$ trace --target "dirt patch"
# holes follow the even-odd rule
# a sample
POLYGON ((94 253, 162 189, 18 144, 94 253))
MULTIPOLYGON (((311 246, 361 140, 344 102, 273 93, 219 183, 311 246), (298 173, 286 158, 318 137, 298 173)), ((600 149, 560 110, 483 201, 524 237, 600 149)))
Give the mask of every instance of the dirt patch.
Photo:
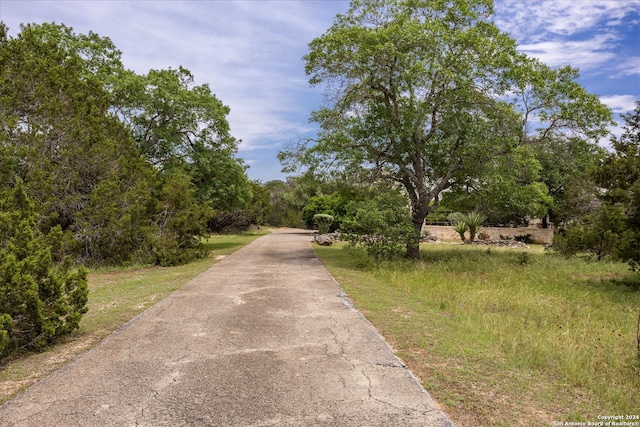
POLYGON ((40 353, 21 355, 7 361, 0 366, 0 404, 4 403, 51 374, 71 361, 80 354, 91 348, 106 336, 107 332, 102 333, 80 334, 70 337, 66 341, 40 353))

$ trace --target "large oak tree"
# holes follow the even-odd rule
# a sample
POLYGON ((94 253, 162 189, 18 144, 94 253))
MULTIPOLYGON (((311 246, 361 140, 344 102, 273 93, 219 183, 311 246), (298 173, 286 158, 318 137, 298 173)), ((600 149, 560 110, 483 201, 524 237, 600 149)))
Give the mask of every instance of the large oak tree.
POLYGON ((575 82, 577 71, 569 67, 553 69, 518 52, 516 42, 492 23, 493 0, 353 0, 347 13, 337 16, 333 25, 321 36, 313 40, 305 59, 311 85, 323 85, 326 91, 326 105, 313 113, 311 119, 320 125, 319 139, 281 154, 281 158, 296 159, 313 168, 323 164, 346 172, 365 171, 373 179, 392 180, 405 190, 410 202, 414 236, 407 244, 407 256, 419 257, 418 238, 426 215, 438 206, 443 193, 466 183, 481 187, 488 176, 504 169, 505 156, 532 152, 522 147, 534 144, 562 144, 571 137, 580 137, 594 142, 602 135, 611 119, 610 111, 575 82))

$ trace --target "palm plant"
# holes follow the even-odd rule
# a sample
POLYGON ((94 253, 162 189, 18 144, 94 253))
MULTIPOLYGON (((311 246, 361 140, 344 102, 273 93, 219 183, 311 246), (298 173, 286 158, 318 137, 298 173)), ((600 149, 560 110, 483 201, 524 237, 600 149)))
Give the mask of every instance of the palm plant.
POLYGON ((465 215, 463 221, 468 228, 470 236, 469 241, 474 242, 477 235, 481 228, 481 224, 488 218, 486 216, 477 212, 473 211, 465 215))
POLYGON ((469 227, 466 222, 462 221, 459 221, 454 223, 454 231, 460 235, 462 242, 466 242, 465 232, 469 231, 469 227))

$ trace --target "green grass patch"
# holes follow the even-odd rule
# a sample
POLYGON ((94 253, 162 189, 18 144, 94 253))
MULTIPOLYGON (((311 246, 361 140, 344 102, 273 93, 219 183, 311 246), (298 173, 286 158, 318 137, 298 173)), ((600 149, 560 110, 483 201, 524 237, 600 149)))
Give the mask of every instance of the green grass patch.
POLYGON ((0 404, 6 401, 71 360, 76 355, 90 348, 124 324, 187 283, 191 279, 204 272, 222 257, 234 252, 259 237, 270 232, 266 229, 242 234, 214 235, 206 241, 205 246, 210 252, 208 257, 185 265, 174 267, 147 267, 101 268, 90 271, 88 276, 89 292, 88 311, 84 316, 78 329, 62 343, 40 353, 19 355, 4 362, 0 367, 0 404))
POLYGON ((545 254, 541 249, 519 250, 456 245, 427 245, 423 247, 423 262, 404 261, 376 265, 363 253, 344 249, 341 244, 330 247, 316 247, 316 252, 359 309, 380 331, 458 426, 548 425, 562 421, 597 421, 597 416, 607 414, 640 414, 640 368, 636 336, 640 306, 640 281, 621 263, 599 263, 545 254))

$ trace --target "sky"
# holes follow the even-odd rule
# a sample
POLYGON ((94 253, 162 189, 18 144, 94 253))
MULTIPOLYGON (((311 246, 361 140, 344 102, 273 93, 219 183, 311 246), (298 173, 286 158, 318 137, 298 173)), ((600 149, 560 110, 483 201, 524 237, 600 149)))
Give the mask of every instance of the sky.
MULTIPOLYGON (((322 89, 311 87, 305 74, 303 57, 308 51, 308 43, 325 32, 332 25, 336 14, 347 12, 350 2, 342 0, 72 0, 0 0, 0 18, 9 28, 10 37, 18 34, 20 24, 54 22, 72 27, 75 33, 85 34, 91 31, 110 39, 122 53, 123 66, 143 75, 150 70, 184 67, 192 72, 196 84, 208 84, 219 99, 231 109, 228 119, 232 135, 241 141, 237 155, 248 164, 248 177, 264 182, 284 178, 276 155, 287 143, 315 135, 318 126, 309 122, 310 113, 322 106, 322 89)), ((610 129, 616 136, 622 132, 620 115, 633 110, 635 101, 640 99, 640 0, 495 0, 495 23, 517 41, 520 50, 554 67, 569 65, 581 69, 580 83, 612 109, 619 124, 610 129)))

